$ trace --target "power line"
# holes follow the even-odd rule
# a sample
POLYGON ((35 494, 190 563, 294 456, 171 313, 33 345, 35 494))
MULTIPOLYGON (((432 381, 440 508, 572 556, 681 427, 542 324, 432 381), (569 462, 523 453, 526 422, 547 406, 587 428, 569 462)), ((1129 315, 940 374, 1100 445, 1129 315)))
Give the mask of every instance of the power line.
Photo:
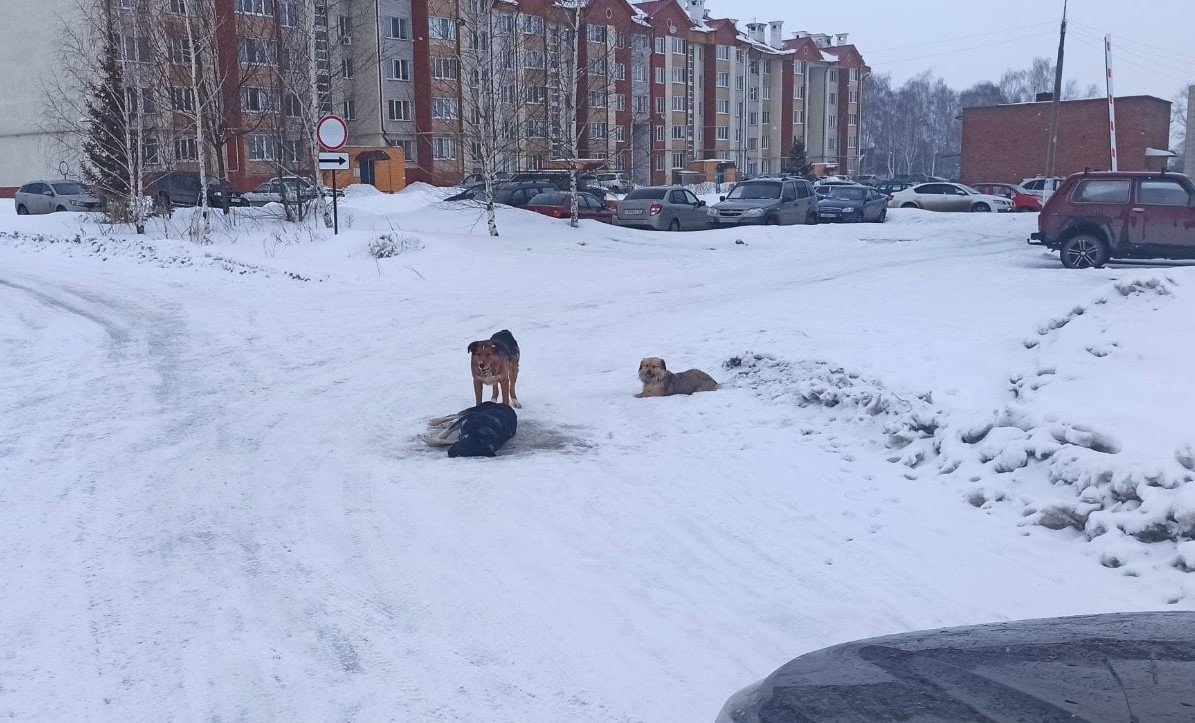
POLYGON ((1139 52, 1154 54, 1184 61, 1188 63, 1195 63, 1195 55, 1190 54, 1171 49, 1162 50, 1157 43, 1147 43, 1138 41, 1117 32, 1110 33, 1096 27, 1076 22, 1075 24, 1091 33, 1098 35, 1101 39, 1105 34, 1113 34, 1117 44, 1125 44, 1139 48, 1139 52))
POLYGON ((879 54, 899 50, 955 42, 957 41, 1002 34, 1009 32, 1018 32, 1024 30, 1044 26, 1042 25, 1052 24, 1052 21, 1046 21, 1023 26, 1016 27, 976 34, 961 36, 899 46, 892 46, 887 48, 873 49, 868 51, 868 55, 879 54))
POLYGON ((973 50, 976 50, 1003 45, 1028 39, 1051 35, 1053 35, 1053 31, 1045 31, 1035 34, 1019 36, 1015 38, 984 44, 977 45, 962 49, 954 49, 918 56, 893 60, 877 60, 876 64, 891 65, 903 63, 951 54, 957 54, 973 50))

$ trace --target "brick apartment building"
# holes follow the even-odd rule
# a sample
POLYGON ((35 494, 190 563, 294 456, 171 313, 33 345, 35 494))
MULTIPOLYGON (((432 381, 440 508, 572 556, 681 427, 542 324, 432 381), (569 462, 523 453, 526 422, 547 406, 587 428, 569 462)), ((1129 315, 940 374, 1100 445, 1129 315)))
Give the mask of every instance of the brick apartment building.
MULTIPOLYGON (((800 32, 784 37, 782 21, 741 25, 734 19, 712 17, 703 0, 590 0, 578 13, 552 0, 109 0, 124 25, 121 47, 128 78, 155 78, 134 92, 143 119, 150 170, 195 168, 196 150, 184 95, 171 78, 185 76, 186 66, 169 16, 201 3, 219 23, 215 52, 225 81, 222 125, 228 136, 218 164, 234 186, 244 191, 275 174, 311 169, 311 116, 334 111, 349 121, 354 178, 369 180, 375 159, 393 157, 405 165, 405 178, 447 185, 480 168, 483 154, 497 170, 515 171, 560 166, 574 154, 589 167, 626 171, 640 184, 779 173, 795 139, 801 139, 817 172, 848 174, 857 170, 862 78, 870 71, 848 37, 800 32), (132 37, 147 14, 161 16, 168 36, 149 44, 132 37), (572 29, 578 26, 580 42, 574 45, 572 29)), ((47 146, 51 132, 59 140, 71 130, 47 131, 27 101, 0 144, 24 150, 0 161, 0 192, 36 176, 53 176, 63 159, 76 176, 81 162, 47 146)), ((52 51, 54 28, 43 23, 32 28, 39 41, 22 40, 21 47, 52 51)), ((0 98, 31 90, 16 74, 0 78, 0 98)), ((34 0, 14 0, 19 5, 34 13, 34 0)))
MULTIPOLYGON (((962 147, 960 181, 969 184, 987 182, 1018 182, 1044 174, 1052 104, 1048 101, 964 109, 962 121, 962 147)), ((1063 101, 1060 105, 1056 174, 1062 176, 1086 170, 1107 170, 1110 166, 1110 135, 1107 102, 1103 97, 1098 99, 1063 101)), ((1146 171, 1145 148, 1168 149, 1171 106, 1169 101, 1149 96, 1116 98, 1118 168, 1125 171, 1146 171)))

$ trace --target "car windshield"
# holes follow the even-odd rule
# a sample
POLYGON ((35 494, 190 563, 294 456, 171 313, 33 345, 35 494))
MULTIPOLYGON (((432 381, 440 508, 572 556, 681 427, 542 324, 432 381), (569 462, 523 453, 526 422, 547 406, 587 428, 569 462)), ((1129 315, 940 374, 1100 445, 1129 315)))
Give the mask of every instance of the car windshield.
POLYGON ((54 190, 57 195, 81 195, 85 192, 83 187, 81 184, 74 182, 51 183, 54 190))
POLYGON ((830 188, 828 196, 830 198, 849 200, 864 200, 866 193, 865 189, 839 186, 830 188))
POLYGON ((658 200, 663 199, 667 189, 659 188, 641 188, 630 192, 625 198, 625 200, 658 200))
POLYGON ((971 187, 961 184, 955 184, 966 192, 971 195, 982 195, 979 191, 971 187))
POLYGON ((736 186, 727 197, 728 200, 743 200, 776 199, 780 197, 781 193, 781 183, 744 183, 736 186))

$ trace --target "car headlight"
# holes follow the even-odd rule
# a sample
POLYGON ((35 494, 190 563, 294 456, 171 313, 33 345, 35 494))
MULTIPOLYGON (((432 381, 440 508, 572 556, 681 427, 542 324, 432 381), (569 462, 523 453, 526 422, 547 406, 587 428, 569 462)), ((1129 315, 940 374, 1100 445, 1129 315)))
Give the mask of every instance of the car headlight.
POLYGON ((86 204, 85 202, 77 199, 70 199, 69 201, 70 205, 81 207, 85 206, 86 204))
POLYGON ((743 213, 743 217, 757 217, 762 216, 764 212, 764 208, 752 208, 743 213))
POLYGON ((714 217, 718 217, 719 213, 716 208, 710 207, 706 207, 706 212, 707 216, 714 217))

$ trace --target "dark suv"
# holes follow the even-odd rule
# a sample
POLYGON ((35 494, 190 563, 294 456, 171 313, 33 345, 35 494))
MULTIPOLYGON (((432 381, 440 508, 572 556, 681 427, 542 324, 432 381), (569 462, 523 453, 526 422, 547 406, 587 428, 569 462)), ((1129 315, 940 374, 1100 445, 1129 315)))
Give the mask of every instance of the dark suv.
MULTIPOLYGON (((185 171, 169 171, 155 178, 147 187, 146 194, 153 198, 156 207, 163 211, 175 206, 193 207, 199 205, 200 177, 198 173, 185 171)), ((226 197, 229 207, 243 207, 249 205, 240 194, 233 190, 227 183, 223 183, 208 176, 207 205, 214 208, 223 208, 226 197)))
POLYGON ((1060 251, 1062 264, 1068 268, 1100 267, 1113 258, 1136 258, 1195 259, 1195 184, 1185 175, 1169 173, 1119 172, 1092 172, 1069 176, 1046 203, 1040 215, 1038 232, 1031 234, 1029 243, 1060 251))

